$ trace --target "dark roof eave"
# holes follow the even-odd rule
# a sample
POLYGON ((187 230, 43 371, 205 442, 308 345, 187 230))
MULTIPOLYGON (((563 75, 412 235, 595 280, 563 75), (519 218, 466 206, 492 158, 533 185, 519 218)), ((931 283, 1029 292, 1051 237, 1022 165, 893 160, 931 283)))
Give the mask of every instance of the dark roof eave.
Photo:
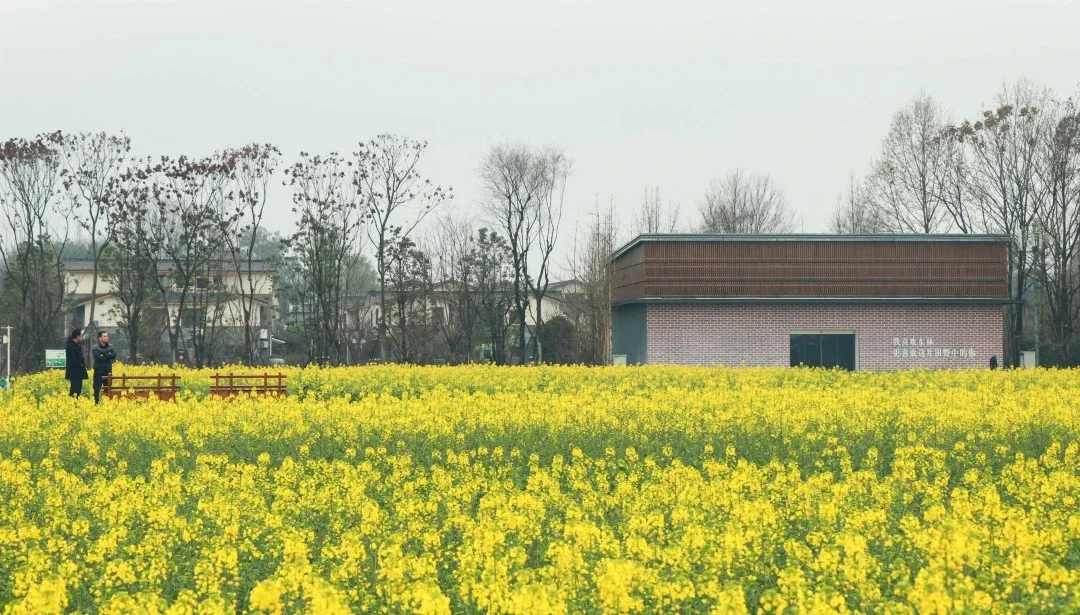
POLYGON ((1022 304, 1023 302, 1012 299, 985 297, 959 298, 933 297, 646 297, 612 302, 612 307, 639 304, 795 304, 844 305, 869 304, 913 304, 936 305, 999 305, 1022 304))
POLYGON ((978 234, 761 234, 757 235, 737 234, 640 234, 613 252, 611 259, 613 261, 639 244, 650 242, 820 242, 908 242, 1007 243, 1011 240, 1006 235, 978 234))

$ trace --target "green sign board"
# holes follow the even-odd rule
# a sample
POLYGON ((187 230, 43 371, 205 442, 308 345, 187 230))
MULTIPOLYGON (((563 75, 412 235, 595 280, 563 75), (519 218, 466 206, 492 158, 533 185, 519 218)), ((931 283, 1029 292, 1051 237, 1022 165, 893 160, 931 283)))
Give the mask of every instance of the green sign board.
POLYGON ((7 390, 8 388, 8 377, 6 376, 0 376, 0 390, 7 390))
POLYGON ((45 354, 45 360, 46 368, 66 368, 66 351, 63 349, 46 349, 45 354))

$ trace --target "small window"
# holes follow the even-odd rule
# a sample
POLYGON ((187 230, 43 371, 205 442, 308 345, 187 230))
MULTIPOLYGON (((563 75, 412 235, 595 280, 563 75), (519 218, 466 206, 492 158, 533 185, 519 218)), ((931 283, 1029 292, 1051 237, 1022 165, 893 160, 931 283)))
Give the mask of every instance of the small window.
POLYGON ((196 279, 195 288, 198 290, 206 290, 208 287, 208 280, 206 277, 198 276, 196 279))
POLYGON ((828 368, 837 367, 852 371, 856 369, 855 335, 848 333, 792 333, 790 337, 790 363, 792 367, 802 365, 810 367, 824 367, 828 368))
POLYGON ((444 307, 436 307, 432 308, 432 319, 433 323, 438 325, 442 325, 446 324, 445 314, 444 307))

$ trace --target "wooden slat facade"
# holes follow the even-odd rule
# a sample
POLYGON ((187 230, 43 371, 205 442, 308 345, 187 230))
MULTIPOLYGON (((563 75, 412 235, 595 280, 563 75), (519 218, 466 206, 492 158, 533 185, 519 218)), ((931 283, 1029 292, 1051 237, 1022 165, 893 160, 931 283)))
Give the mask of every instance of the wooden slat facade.
POLYGON ((614 304, 653 299, 798 298, 950 299, 1008 299, 1007 276, 1008 244, 992 237, 984 241, 962 240, 845 240, 832 237, 819 240, 737 240, 665 241, 661 238, 635 244, 612 261, 614 304))

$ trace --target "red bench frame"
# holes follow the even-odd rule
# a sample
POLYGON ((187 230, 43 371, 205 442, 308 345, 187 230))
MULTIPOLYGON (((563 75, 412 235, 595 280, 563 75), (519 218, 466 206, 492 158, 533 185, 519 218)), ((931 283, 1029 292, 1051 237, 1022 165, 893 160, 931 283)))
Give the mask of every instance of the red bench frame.
POLYGON ((118 375, 109 374, 103 377, 102 393, 108 398, 113 398, 126 396, 133 397, 148 398, 153 395, 159 399, 165 401, 174 399, 178 392, 178 384, 179 378, 176 374, 149 376, 143 376, 122 374, 118 375))
POLYGON ((260 375, 255 374, 239 375, 231 373, 223 375, 216 373, 212 377, 210 392, 211 396, 226 397, 241 394, 251 393, 263 395, 287 395, 284 381, 286 377, 283 373, 272 374, 266 373, 260 375))

